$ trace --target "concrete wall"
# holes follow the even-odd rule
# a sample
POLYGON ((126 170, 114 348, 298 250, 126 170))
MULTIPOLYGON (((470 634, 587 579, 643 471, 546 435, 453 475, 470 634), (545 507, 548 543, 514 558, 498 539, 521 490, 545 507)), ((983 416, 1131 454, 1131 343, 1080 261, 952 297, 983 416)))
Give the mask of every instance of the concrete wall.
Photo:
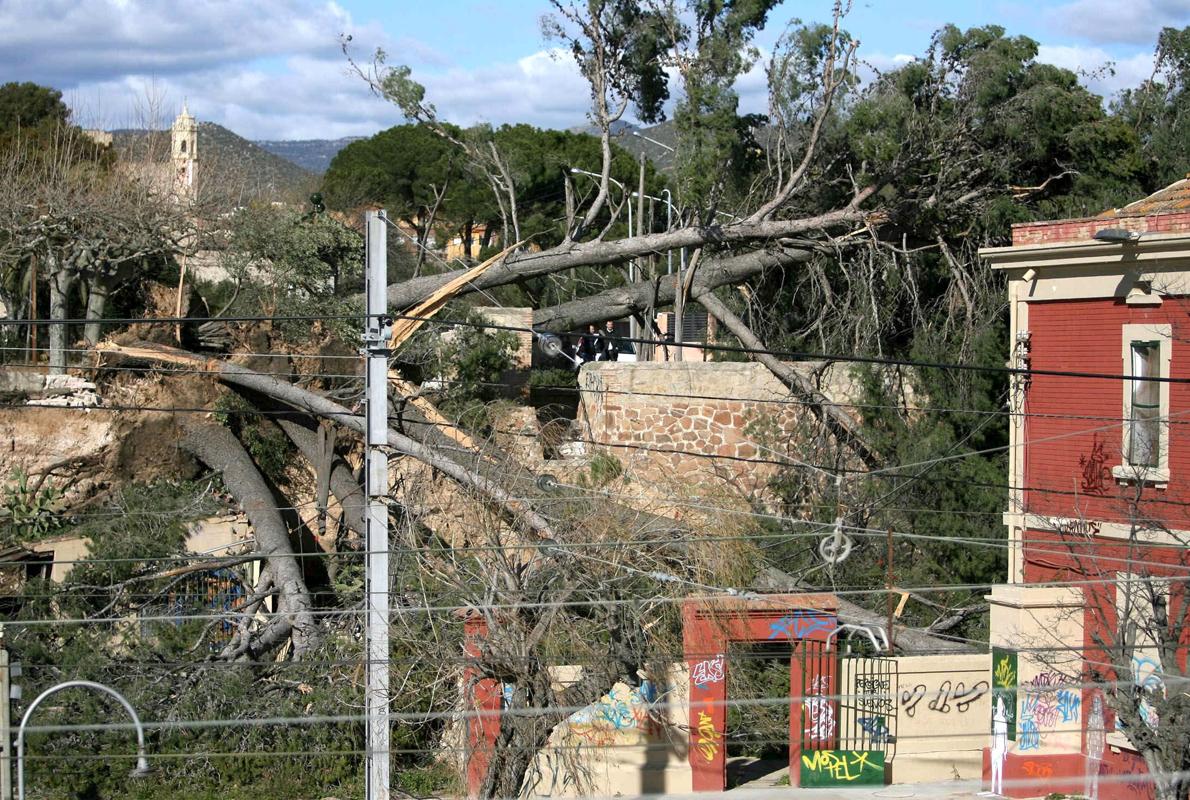
POLYGON ((1018 650, 1017 701, 1015 712, 1016 740, 1009 743, 1009 753, 1031 756, 1082 752, 1081 649, 1084 643, 1083 628, 1084 601, 1080 591, 1070 588, 1015 585, 998 585, 989 597, 991 642, 994 646, 1018 650))
MULTIPOLYGON (((527 776, 523 795, 574 797, 688 793, 692 791, 691 772, 687 754, 688 698, 688 674, 684 665, 675 665, 665 676, 636 689, 619 682, 597 702, 577 712, 556 729, 527 776)), ((560 683, 577 678, 577 668, 557 670, 560 683)))
POLYGON ((892 779, 894 783, 908 783, 980 778, 982 771, 982 750, 988 743, 991 715, 990 654, 909 656, 897 658, 898 678, 895 702, 897 710, 896 753, 893 762, 892 779))

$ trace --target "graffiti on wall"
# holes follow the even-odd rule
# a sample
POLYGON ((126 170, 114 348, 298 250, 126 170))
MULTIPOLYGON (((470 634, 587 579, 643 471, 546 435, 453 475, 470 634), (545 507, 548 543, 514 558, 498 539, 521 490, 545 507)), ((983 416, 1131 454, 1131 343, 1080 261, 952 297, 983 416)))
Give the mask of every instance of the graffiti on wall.
POLYGON ((801 787, 818 787, 872 785, 884 785, 884 751, 850 750, 818 750, 801 755, 800 783, 801 787))
POLYGON ((902 690, 900 697, 902 707, 911 719, 916 713, 918 706, 924 698, 930 697, 927 707, 932 711, 945 714, 954 710, 960 713, 966 713, 972 704, 988 693, 989 685, 988 681, 980 681, 967 687, 963 681, 954 682, 946 680, 941 683, 936 691, 930 692, 925 684, 919 684, 910 689, 902 690))
POLYGON ((1006 719, 1008 741, 1015 741, 1017 737, 1017 698, 1018 664, 1017 654, 1013 651, 994 647, 992 653, 992 701, 993 711, 998 707, 997 700, 1002 700, 1006 719))
POLYGON ((724 678, 724 654, 718 654, 713 658, 704 660, 696 664, 691 671, 691 679, 697 687, 705 689, 710 685, 721 682, 724 678))
POLYGON ((1114 482, 1111 470, 1107 465, 1108 458, 1104 450, 1104 443, 1101 439, 1099 433, 1094 433, 1092 441, 1092 447, 1090 453, 1079 456, 1079 463, 1082 473, 1080 488, 1082 493, 1103 496, 1109 488, 1114 488, 1114 482))
POLYGON ((894 707, 890 681, 889 677, 874 677, 860 676, 855 679, 855 697, 857 710, 865 712, 869 711, 887 715, 892 715, 894 707))
POLYGON ((805 715, 805 733, 813 741, 828 741, 833 739, 836 728, 834 707, 830 699, 830 682, 828 676, 820 675, 814 677, 803 700, 805 715))
POLYGON ((780 639, 802 639, 815 632, 829 630, 833 627, 833 618, 816 615, 786 615, 770 624, 769 640, 780 639))
POLYGON ((1139 655, 1132 658, 1132 671, 1135 684, 1141 689, 1141 698, 1138 710, 1141 717, 1145 724, 1154 729, 1158 728, 1159 718, 1156 708, 1149 698, 1156 695, 1164 696, 1165 690, 1161 664, 1156 659, 1143 655, 1139 655))
POLYGON ((719 752, 720 744, 722 736, 715 726, 712 715, 704 711, 698 711, 698 723, 696 731, 696 749, 708 763, 714 761, 719 752))
POLYGON ((1025 693, 1021 704, 1019 725, 1020 737, 1018 745, 1021 751, 1039 749, 1046 735, 1061 723, 1077 723, 1080 715, 1081 697, 1077 691, 1063 686, 1063 676, 1054 672, 1041 672, 1032 679, 1021 684, 1020 689, 1025 693))
POLYGON ((609 745, 625 734, 651 734, 655 726, 652 706, 656 699, 656 691, 651 682, 645 679, 639 687, 624 688, 620 687, 613 688, 598 701, 571 715, 567 725, 569 734, 597 746, 609 745))
POLYGON ((857 717, 857 722, 860 727, 868 736, 873 743, 883 744, 895 741, 888 728, 886 716, 876 716, 874 717, 857 717))

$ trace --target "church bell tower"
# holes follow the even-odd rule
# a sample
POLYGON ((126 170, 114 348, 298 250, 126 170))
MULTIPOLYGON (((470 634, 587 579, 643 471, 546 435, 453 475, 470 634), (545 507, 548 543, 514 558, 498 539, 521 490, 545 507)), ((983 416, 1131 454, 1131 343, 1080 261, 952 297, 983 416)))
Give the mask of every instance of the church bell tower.
POLYGON ((174 190, 180 196, 188 196, 192 193, 196 176, 198 133, 197 123, 184 102, 182 111, 172 124, 171 131, 171 155, 173 170, 174 190))

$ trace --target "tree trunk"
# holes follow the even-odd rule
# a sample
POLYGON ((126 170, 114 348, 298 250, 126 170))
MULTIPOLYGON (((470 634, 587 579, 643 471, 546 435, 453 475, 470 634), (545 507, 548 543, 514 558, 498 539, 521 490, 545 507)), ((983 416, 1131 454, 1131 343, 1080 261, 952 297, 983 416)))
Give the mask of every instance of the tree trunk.
POLYGON ((107 276, 100 274, 95 274, 88 283, 88 293, 85 317, 87 321, 84 328, 84 338, 89 346, 95 346, 99 341, 101 333, 101 321, 104 315, 111 288, 111 281, 107 276))
MULTIPOLYGON (((534 311, 533 326, 544 331, 560 332, 611 319, 618 319, 634 314, 640 314, 651 320, 650 310, 672 304, 676 296, 676 275, 668 275, 606 290, 597 294, 534 311)), ((810 260, 814 251, 806 250, 767 251, 762 250, 719 260, 709 260, 700 265, 694 285, 698 289, 707 290, 726 285, 733 285, 772 269, 781 269, 810 260)))
POLYGON ((50 298, 50 319, 56 323, 49 326, 49 374, 64 374, 67 366, 67 356, 66 351, 69 339, 68 326, 57 321, 69 319, 69 297, 78 276, 73 270, 59 268, 52 271, 49 282, 50 298))
MULTIPOLYGON (((847 207, 804 219, 739 222, 723 226, 694 226, 619 240, 570 243, 539 253, 523 254, 518 258, 510 257, 500 268, 491 270, 465 287, 465 292, 492 288, 577 267, 619 264, 651 252, 692 248, 719 243, 738 243, 785 238, 863 221, 869 214, 858 208, 858 203, 871 194, 866 189, 847 207)), ((463 274, 463 269, 391 284, 387 290, 388 303, 394 310, 405 309, 427 298, 435 291, 463 274)), ((803 246, 809 252, 818 245, 806 241, 803 246)))
MULTIPOLYGON (((286 382, 277 377, 263 374, 233 363, 206 359, 178 349, 143 343, 139 346, 110 345, 105 350, 119 352, 135 357, 207 369, 223 382, 253 391, 289 406, 335 422, 362 435, 366 427, 364 418, 343 406, 315 393, 286 382)), ((554 539, 551 525, 532 506, 504 488, 494 480, 447 457, 437 450, 391 428, 387 432, 388 445, 395 450, 410 456, 435 469, 503 510, 524 528, 543 539, 554 539)), ((465 451, 471 458, 476 455, 470 451, 465 451)))
MULTIPOLYGON (((814 414, 823 423, 836 439, 850 449, 871 469, 878 469, 882 464, 880 457, 865 441, 856 422, 849 417, 826 397, 819 392, 807 378, 774 356, 761 352, 752 352, 750 357, 764 365, 792 391, 805 401, 814 414)), ((709 290, 697 290, 694 294, 703 307, 738 338, 743 346, 756 351, 767 349, 762 341, 718 298, 709 290)))
POLYGON ((280 590, 279 612, 258 636, 246 653, 254 661, 272 647, 281 643, 287 635, 292 637, 294 658, 299 659, 317 644, 319 633, 312 611, 313 603, 304 579, 302 567, 295 556, 286 526, 280 514, 272 491, 237 438, 224 425, 183 417, 181 446, 209 467, 220 472, 225 486, 237 499, 247 515, 255 536, 257 551, 266 556, 274 583, 280 590))
MULTIPOLYGON (((336 457, 333 462, 330 477, 330 490, 338 500, 343 510, 342 523, 361 537, 365 536, 367 502, 363 492, 352 471, 342 459, 336 457)), ((319 455, 319 445, 317 433, 297 418, 277 417, 276 421, 286 435, 312 464, 317 463, 319 455)), ((305 422, 311 422, 310 418, 306 417, 305 422)))

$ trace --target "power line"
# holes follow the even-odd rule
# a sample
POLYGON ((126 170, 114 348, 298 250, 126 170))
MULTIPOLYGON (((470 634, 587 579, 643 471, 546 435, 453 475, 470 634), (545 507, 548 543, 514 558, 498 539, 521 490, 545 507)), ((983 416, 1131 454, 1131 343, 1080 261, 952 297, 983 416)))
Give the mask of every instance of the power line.
MULTIPOLYGON (((1029 378, 1038 376, 1179 384, 1190 384, 1190 378, 1165 377, 1093 372, 966 364, 806 351, 777 350, 707 343, 673 343, 660 339, 634 337, 616 337, 631 343, 696 348, 706 351, 753 355, 767 355, 794 361, 817 361, 982 372, 1017 376, 1029 378)), ((175 325, 193 322, 252 322, 342 320, 363 321, 365 314, 348 315, 264 316, 227 318, 193 317, 161 317, 150 319, 129 318, 100 320, 103 324, 164 324, 175 325)), ((530 327, 412 315, 388 314, 390 319, 414 321, 450 327, 467 327, 541 335, 570 336, 570 332, 556 332, 530 327)), ((20 325, 87 324, 87 319, 43 320, 5 320, 4 325, 20 325)))

